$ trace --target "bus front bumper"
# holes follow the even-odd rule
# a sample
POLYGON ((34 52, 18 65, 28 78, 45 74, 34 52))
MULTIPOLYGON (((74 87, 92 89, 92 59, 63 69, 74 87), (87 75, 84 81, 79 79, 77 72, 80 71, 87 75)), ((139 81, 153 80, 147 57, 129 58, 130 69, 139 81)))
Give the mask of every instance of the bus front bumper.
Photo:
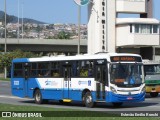
POLYGON ((106 101, 109 102, 140 102, 145 100, 145 92, 139 93, 141 94, 131 95, 124 95, 116 94, 112 92, 108 92, 107 94, 106 101))

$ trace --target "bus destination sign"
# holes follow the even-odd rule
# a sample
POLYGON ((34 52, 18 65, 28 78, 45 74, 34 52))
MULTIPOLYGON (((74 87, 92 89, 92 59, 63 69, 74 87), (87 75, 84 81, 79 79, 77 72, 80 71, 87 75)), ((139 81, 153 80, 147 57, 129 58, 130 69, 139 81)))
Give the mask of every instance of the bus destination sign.
POLYGON ((141 57, 133 56, 115 56, 111 57, 111 62, 142 62, 141 57))

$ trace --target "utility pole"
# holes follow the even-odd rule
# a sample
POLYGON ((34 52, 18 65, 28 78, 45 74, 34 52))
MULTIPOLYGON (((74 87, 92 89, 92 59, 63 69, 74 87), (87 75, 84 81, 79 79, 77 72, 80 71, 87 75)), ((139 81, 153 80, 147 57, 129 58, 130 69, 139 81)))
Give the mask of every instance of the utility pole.
POLYGON ((81 21, 81 6, 84 6, 90 3, 90 0, 74 0, 74 1, 78 6, 78 46, 77 50, 78 48, 77 53, 80 54, 80 33, 81 35, 80 30, 81 25, 80 27, 81 21))
POLYGON ((80 35, 81 33, 80 34, 81 28, 80 30, 81 18, 81 6, 78 6, 78 54, 80 54, 80 35))
MULTIPOLYGON (((6 0, 4 0, 4 4, 5 18, 5 40, 4 53, 5 55, 7 52, 7 40, 6 31, 7 31, 6 28, 7 30, 6 25, 6 0)), ((7 77, 7 67, 5 65, 4 72, 4 76, 6 80, 7 77)))

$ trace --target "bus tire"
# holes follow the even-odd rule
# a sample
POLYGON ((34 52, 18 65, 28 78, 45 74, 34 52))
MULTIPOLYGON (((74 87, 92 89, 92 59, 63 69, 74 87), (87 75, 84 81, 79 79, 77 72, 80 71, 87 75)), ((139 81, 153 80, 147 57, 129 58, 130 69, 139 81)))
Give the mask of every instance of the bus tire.
POLYGON ((37 89, 34 94, 34 99, 36 104, 42 104, 43 102, 42 95, 39 89, 37 89))
POLYGON ((114 102, 112 103, 114 107, 118 107, 122 106, 123 102, 114 102))
POLYGON ((154 92, 149 94, 151 95, 149 96, 153 97, 157 97, 158 96, 158 92, 154 92))
POLYGON ((93 103, 93 99, 92 96, 90 92, 87 92, 84 97, 84 100, 85 106, 90 108, 94 107, 95 103, 94 101, 93 103))

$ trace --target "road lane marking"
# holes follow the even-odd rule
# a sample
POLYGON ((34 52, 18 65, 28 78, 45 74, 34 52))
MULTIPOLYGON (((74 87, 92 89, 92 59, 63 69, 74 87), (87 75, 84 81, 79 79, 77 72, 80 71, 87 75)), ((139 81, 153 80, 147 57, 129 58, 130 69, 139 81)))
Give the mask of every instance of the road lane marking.
POLYGON ((0 98, 5 98, 18 99, 27 99, 28 100, 30 98, 22 98, 14 96, 2 95, 0 95, 0 98))

